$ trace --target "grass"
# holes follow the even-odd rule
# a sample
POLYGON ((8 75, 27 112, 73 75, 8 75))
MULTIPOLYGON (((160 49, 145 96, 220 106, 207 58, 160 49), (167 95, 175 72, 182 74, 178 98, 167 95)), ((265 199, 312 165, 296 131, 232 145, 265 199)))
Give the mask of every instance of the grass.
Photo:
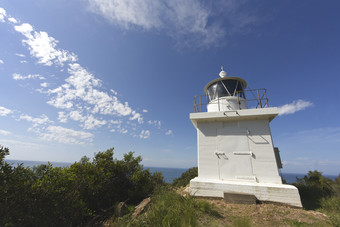
POLYGON ((204 218, 210 219, 209 216, 217 219, 221 216, 213 204, 211 204, 206 201, 201 201, 197 200, 193 197, 189 196, 184 197, 178 194, 173 190, 169 187, 161 187, 152 197, 152 203, 147 209, 145 213, 134 220, 131 220, 129 216, 123 218, 116 221, 114 226, 165 226, 163 227, 172 226, 185 226, 192 227, 199 226, 199 219, 204 218))
POLYGON ((328 198, 326 198, 321 200, 321 208, 318 210, 321 212, 326 213, 329 217, 333 225, 336 226, 340 227, 340 197, 336 196, 328 198))
POLYGON ((122 218, 112 218, 110 222, 106 222, 107 226, 135 226, 139 227, 144 226, 167 226, 186 226, 190 227, 203 226, 230 226, 234 227, 263 226, 339 226, 339 209, 340 201, 335 199, 332 201, 323 201, 325 210, 320 211, 325 213, 327 208, 328 215, 333 218, 332 222, 324 215, 314 211, 310 211, 271 204, 245 205, 247 204, 227 204, 221 199, 216 199, 198 198, 187 195, 183 196, 183 193, 179 193, 179 188, 161 187, 152 195, 150 204, 146 207, 145 212, 133 220, 131 216, 132 211, 122 218))

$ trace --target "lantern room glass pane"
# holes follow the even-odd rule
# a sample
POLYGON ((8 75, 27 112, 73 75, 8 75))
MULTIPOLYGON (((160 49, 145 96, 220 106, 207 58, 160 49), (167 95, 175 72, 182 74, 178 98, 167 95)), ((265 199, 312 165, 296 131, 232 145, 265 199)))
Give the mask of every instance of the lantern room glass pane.
POLYGON ((233 96, 244 98, 245 98, 244 90, 241 82, 237 81, 239 80, 227 79, 229 80, 224 80, 218 81, 215 83, 209 86, 207 90, 207 96, 209 97, 209 101, 216 99, 220 97, 233 96))

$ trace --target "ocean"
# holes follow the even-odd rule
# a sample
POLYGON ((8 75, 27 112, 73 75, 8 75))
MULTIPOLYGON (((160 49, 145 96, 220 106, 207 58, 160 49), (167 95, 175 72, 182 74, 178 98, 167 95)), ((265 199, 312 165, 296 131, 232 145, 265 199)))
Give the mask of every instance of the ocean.
MULTIPOLYGON (((148 169, 153 173, 157 171, 158 172, 162 172, 165 182, 170 183, 172 183, 174 179, 175 179, 181 176, 181 174, 188 170, 187 168, 176 168, 154 167, 145 167, 143 168, 148 169)), ((36 166, 42 164, 47 164, 48 162, 37 161, 15 160, 8 160, 6 159, 7 162, 15 166, 22 163, 25 167, 31 167, 36 166)), ((296 182, 297 182, 297 178, 303 178, 303 177, 308 174, 296 173, 286 173, 282 172, 281 174, 282 178, 286 180, 289 184, 296 182)), ((72 165, 72 163, 60 162, 49 162, 55 167, 66 167, 72 165)), ((336 175, 322 175, 333 180, 338 176, 336 175)))

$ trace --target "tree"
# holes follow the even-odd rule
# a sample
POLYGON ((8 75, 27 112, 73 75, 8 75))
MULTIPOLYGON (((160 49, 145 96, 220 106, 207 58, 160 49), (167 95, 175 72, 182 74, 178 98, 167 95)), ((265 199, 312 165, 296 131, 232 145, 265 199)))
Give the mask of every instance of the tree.
POLYGON ((300 179, 298 179, 297 183, 292 184, 294 185, 298 188, 303 206, 304 208, 309 209, 315 209, 320 207, 320 202, 322 198, 327 198, 331 196, 334 192, 333 188, 332 187, 332 180, 323 176, 322 177, 322 173, 315 170, 316 171, 309 171, 307 175, 300 179))

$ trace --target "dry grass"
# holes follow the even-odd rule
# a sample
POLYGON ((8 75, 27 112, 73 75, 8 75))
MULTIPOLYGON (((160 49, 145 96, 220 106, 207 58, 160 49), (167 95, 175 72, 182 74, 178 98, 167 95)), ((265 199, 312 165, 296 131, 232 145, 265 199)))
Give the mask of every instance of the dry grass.
POLYGON ((214 218, 209 216, 205 216, 199 221, 202 226, 273 226, 333 226, 327 216, 322 213, 314 211, 308 211, 301 209, 281 205, 271 204, 258 204, 254 205, 240 204, 226 204, 223 199, 214 199, 196 198, 199 200, 204 200, 212 204, 214 204, 222 217, 220 218, 214 218))

